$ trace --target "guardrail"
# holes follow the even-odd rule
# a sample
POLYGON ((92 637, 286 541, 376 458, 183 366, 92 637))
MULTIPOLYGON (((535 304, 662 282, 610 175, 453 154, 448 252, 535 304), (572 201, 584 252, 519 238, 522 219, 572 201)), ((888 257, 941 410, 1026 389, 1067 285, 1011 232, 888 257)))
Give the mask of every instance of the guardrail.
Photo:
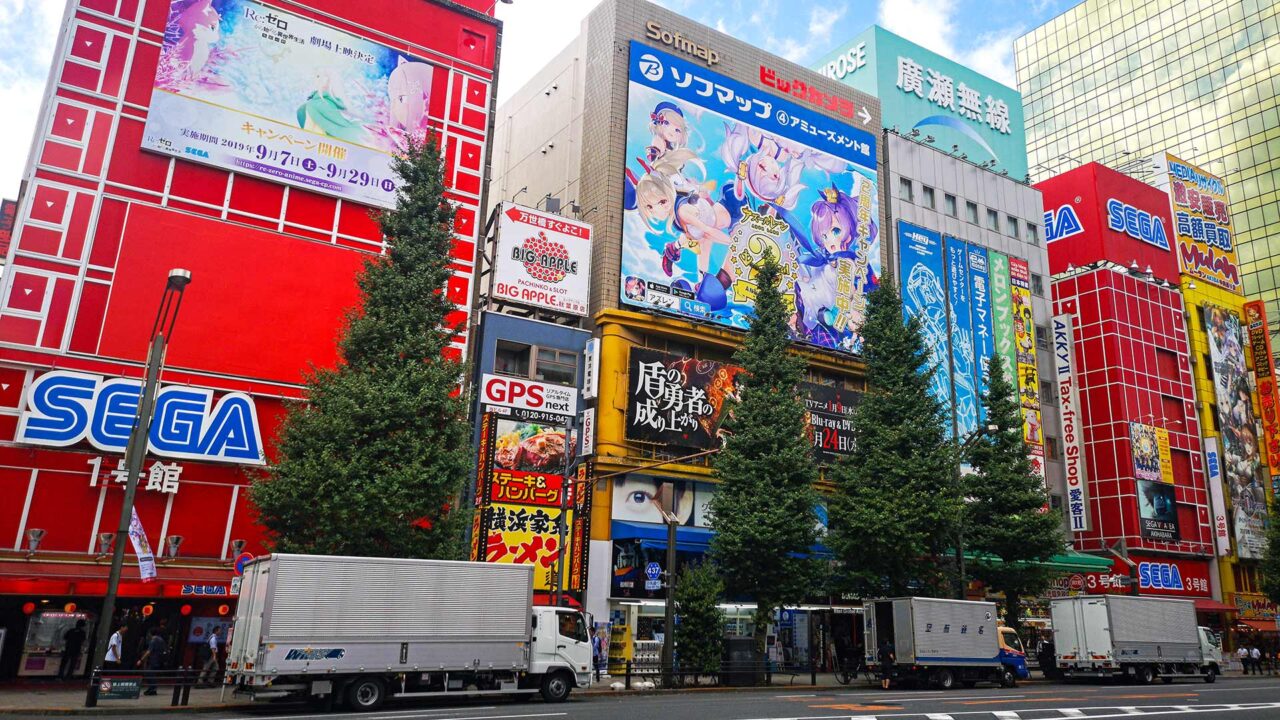
MULTIPOLYGON (((138 670, 95 667, 90 675, 84 706, 88 708, 96 707, 100 699, 137 699, 145 690, 149 694, 158 694, 161 687, 171 688, 170 707, 187 706, 189 702, 191 688, 196 685, 202 673, 199 668, 184 666, 179 668, 158 670, 138 670)), ((216 681, 221 682, 221 672, 216 675, 216 681)))
POLYGON ((671 688, 703 685, 718 686, 755 686, 772 684, 775 676, 788 676, 792 685, 802 678, 810 685, 817 685, 819 672, 815 664, 802 662, 749 661, 722 661, 717 669, 711 671, 680 663, 678 659, 670 666, 657 661, 626 661, 621 666, 611 665, 611 677, 618 678, 617 670, 621 670, 621 680, 626 690, 641 689, 648 683, 653 683, 654 687, 671 688))

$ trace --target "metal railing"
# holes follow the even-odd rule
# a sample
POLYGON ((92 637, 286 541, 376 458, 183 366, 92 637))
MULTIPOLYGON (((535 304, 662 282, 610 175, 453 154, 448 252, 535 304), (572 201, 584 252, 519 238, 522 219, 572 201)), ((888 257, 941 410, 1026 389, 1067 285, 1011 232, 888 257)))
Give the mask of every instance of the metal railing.
POLYGON ((678 659, 671 665, 666 665, 659 661, 641 661, 629 660, 624 663, 610 665, 610 678, 615 682, 622 682, 625 690, 649 689, 649 683, 654 688, 674 688, 700 686, 762 686, 774 684, 775 677, 788 679, 789 684, 806 683, 817 686, 819 671, 815 663, 805 662, 743 661, 722 661, 716 669, 697 668, 680 663, 678 659))
MULTIPOLYGON (((196 686, 203 673, 199 667, 183 666, 178 668, 155 670, 95 667, 90 675, 84 706, 88 708, 96 707, 100 699, 135 699, 141 694, 158 695, 161 688, 171 689, 170 707, 188 706, 192 687, 196 686)), ((220 670, 214 677, 214 682, 220 684, 223 678, 220 670)))

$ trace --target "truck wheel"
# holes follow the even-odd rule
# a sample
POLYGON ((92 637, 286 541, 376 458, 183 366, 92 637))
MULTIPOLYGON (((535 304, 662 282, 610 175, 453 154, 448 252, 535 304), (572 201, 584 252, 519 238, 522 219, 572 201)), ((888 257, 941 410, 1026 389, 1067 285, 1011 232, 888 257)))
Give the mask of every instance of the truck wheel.
POLYGON ((573 683, 567 673, 561 672, 553 672, 544 678, 541 689, 541 694, 545 702, 561 702, 567 699, 571 691, 573 683))
POLYGON ((354 680, 348 688, 348 703, 351 709, 358 711, 372 711, 381 706, 385 699, 386 691, 382 681, 376 678, 363 678, 354 680))
POLYGON ((1137 668, 1134 676, 1137 682, 1142 685, 1150 685, 1154 680, 1156 675, 1154 669, 1150 666, 1142 666, 1137 668))
POLYGON ((937 689, 944 690, 949 690, 954 689, 956 683, 954 673, 948 669, 939 669, 933 674, 932 683, 937 689))
POLYGON ((1211 684, 1215 682, 1218 673, 1216 667, 1208 667, 1203 674, 1204 682, 1211 684))
POLYGON ((1016 687, 1017 679, 1013 670, 1007 666, 1003 666, 999 674, 999 683, 1001 687, 1008 688, 1016 687))

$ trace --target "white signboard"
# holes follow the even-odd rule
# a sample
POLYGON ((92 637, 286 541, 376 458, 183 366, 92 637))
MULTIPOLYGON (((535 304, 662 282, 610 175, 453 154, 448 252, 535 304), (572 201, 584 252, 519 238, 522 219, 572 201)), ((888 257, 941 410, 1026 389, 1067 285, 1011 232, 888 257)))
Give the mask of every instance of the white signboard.
POLYGON ((1222 487, 1221 456, 1219 452, 1218 439, 1214 437, 1203 438, 1203 447, 1206 464, 1207 483, 1210 493, 1211 510, 1213 514, 1213 530, 1215 541, 1216 554, 1221 557, 1229 556, 1231 552, 1231 530, 1228 522, 1222 487))
POLYGON ((1079 386, 1074 367, 1074 343, 1073 320, 1072 315, 1056 315, 1052 320, 1055 379, 1058 389, 1062 426, 1063 454, 1065 467, 1068 515, 1072 532, 1079 533, 1089 530, 1088 494, 1086 464, 1084 458, 1082 438, 1082 424, 1079 407, 1079 386))
POLYGON ((595 433, 596 429, 595 424, 595 408, 584 408, 581 418, 581 430, 582 446, 580 454, 584 457, 594 455, 595 433))
POLYGON ((498 237, 493 264, 492 299, 538 307, 549 311, 584 317, 588 310, 590 280, 591 226, 553 214, 510 203, 501 205, 498 237))
POLYGON ((599 338, 592 338, 585 343, 584 354, 584 372, 582 396, 584 400, 594 399, 597 395, 600 358, 600 348, 601 342, 599 338))
POLYGON ((533 413, 542 413, 561 416, 572 416, 577 414, 578 391, 573 387, 546 383, 519 378, 490 374, 483 374, 480 390, 482 404, 499 410, 505 408, 533 413))

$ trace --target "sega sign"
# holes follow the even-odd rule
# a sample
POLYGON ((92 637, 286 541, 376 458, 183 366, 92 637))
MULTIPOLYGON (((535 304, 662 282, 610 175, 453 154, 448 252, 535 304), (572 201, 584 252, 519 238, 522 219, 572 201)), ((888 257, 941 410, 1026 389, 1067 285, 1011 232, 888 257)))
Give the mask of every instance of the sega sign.
POLYGON ((496 409, 501 414, 511 414, 511 409, 526 413, 545 414, 561 416, 573 416, 577 414, 578 390, 574 387, 539 382, 520 378, 489 374, 483 374, 481 384, 481 403, 496 409))
POLYGON ((1071 205, 1064 204, 1056 210, 1045 211, 1043 219, 1047 244, 1082 233, 1084 229, 1074 209, 1071 205))
MULTIPOLYGON (((53 447, 69 447, 84 441, 102 451, 124 453, 138 410, 142 389, 142 381, 59 370, 46 373, 35 380, 27 390, 25 408, 19 420, 16 442, 53 447)), ((255 405, 248 395, 236 392, 224 393, 215 403, 213 390, 183 386, 165 386, 158 389, 148 443, 149 452, 159 457, 256 465, 264 464, 261 438, 255 405)))
POLYGON ((1108 222, 1108 229, 1122 233, 1166 251, 1171 250, 1168 238, 1160 218, 1114 198, 1109 198, 1106 203, 1108 222))

